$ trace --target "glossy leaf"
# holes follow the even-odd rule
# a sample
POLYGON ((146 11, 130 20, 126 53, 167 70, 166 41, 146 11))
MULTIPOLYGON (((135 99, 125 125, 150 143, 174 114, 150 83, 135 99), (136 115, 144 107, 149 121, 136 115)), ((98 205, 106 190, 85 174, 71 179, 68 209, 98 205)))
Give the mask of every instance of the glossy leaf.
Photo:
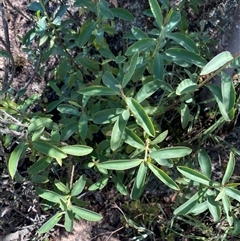
POLYGON ((78 92, 78 93, 89 96, 93 96, 110 95, 116 95, 119 93, 107 87, 101 86, 94 85, 96 86, 92 86, 84 88, 79 91, 78 92))
POLYGON ((202 149, 201 149, 199 153, 198 154, 198 161, 200 165, 202 173, 209 178, 211 178, 212 172, 212 168, 211 161, 206 151, 202 149))
POLYGON ((153 172, 156 177, 166 185, 171 188, 171 189, 176 190, 178 191, 179 189, 178 185, 168 176, 165 172, 154 165, 150 163, 148 166, 152 172, 153 172))
POLYGON ((71 136, 76 132, 78 131, 78 123, 76 120, 75 122, 71 122, 65 126, 64 127, 61 132, 61 140, 64 141, 68 140, 70 137, 71 136))
POLYGON ((144 143, 134 132, 127 128, 125 128, 124 141, 126 143, 130 145, 135 148, 139 149, 143 149, 145 148, 145 144, 144 143))
POLYGON ((182 128, 185 129, 188 125, 190 121, 190 111, 188 107, 188 105, 183 102, 182 102, 180 106, 181 122, 182 128))
POLYGON ((129 110, 124 110, 120 116, 119 114, 119 116, 113 127, 112 133, 111 135, 110 146, 113 151, 117 150, 121 145, 121 144, 123 141, 123 139, 125 131, 126 125, 130 116, 130 114, 129 110))
POLYGON ((116 91, 119 91, 121 87, 120 82, 113 76, 111 72, 107 71, 103 74, 102 79, 103 83, 109 88, 110 88, 116 91))
POLYGON ((139 165, 144 160, 140 159, 132 159, 124 160, 126 159, 121 160, 122 159, 118 160, 112 160, 100 163, 98 163, 99 166, 106 169, 115 170, 125 170, 130 169, 139 165))
POLYGON ((119 108, 113 108, 115 109, 111 109, 101 110, 99 111, 93 115, 93 122, 96 124, 102 124, 113 123, 117 120, 119 115, 121 115, 124 110, 125 109, 119 108))
POLYGON ((235 167, 235 160, 234 155, 231 151, 230 155, 226 170, 225 171, 222 181, 222 185, 224 185, 228 182, 232 175, 235 167))
POLYGON ((102 15, 103 16, 108 19, 112 19, 114 18, 113 14, 110 10, 108 6, 108 3, 105 1, 101 1, 97 3, 97 5, 102 15))
POLYGON ((85 186, 86 182, 86 177, 85 175, 81 175, 79 179, 75 182, 71 191, 71 196, 78 196, 83 190, 85 186))
POLYGON ((51 202, 56 203, 60 203, 60 199, 63 199, 64 201, 64 197, 63 196, 58 194, 58 193, 48 190, 43 189, 36 187, 35 190, 36 188, 36 193, 42 198, 51 202))
POLYGON ((163 27, 163 20, 162 11, 157 0, 149 0, 149 3, 151 11, 160 29, 163 27))
POLYGON ((160 159, 177 158, 183 157, 188 155, 193 151, 190 148, 181 146, 178 146, 174 147, 169 147, 160 149, 155 151, 151 151, 150 156, 154 159, 160 159))
POLYGON ((69 194, 70 191, 68 187, 60 181, 56 179, 55 178, 54 184, 57 188, 59 190, 65 194, 69 194))
POLYGON ((45 233, 49 231, 59 222, 62 217, 63 213, 59 213, 59 212, 57 213, 45 223, 42 225, 38 231, 39 234, 41 234, 45 233))
POLYGON ((80 116, 80 114, 79 110, 75 107, 71 105, 67 104, 60 104, 59 106, 58 104, 57 110, 61 113, 71 115, 80 116))
POLYGON ((162 56, 160 53, 156 53, 156 54, 153 61, 153 73, 155 78, 159 80, 163 80, 164 78, 164 64, 162 56))
POLYGON ((33 145, 36 150, 44 154, 45 155, 53 158, 62 159, 67 157, 67 155, 59 148, 46 141, 39 140, 37 141, 32 142, 33 145))
POLYGON ((162 84, 163 83, 158 80, 153 80, 155 81, 151 81, 143 85, 139 91, 138 89, 138 91, 135 97, 134 97, 137 102, 140 103, 144 100, 151 96, 153 94, 158 90, 159 90, 159 89, 162 84))
POLYGON ((234 59, 231 53, 227 51, 224 51, 216 56, 209 62, 205 65, 200 74, 201 75, 206 75, 210 73, 215 71, 223 66, 227 63, 234 59))
POLYGON ((169 33, 165 36, 168 38, 173 40, 177 43, 182 46, 186 49, 191 52, 193 52, 197 54, 199 53, 198 49, 194 41, 185 34, 179 32, 175 32, 173 33, 169 33))
POLYGON ((233 216, 231 214, 231 204, 229 199, 228 196, 224 195, 222 198, 223 207, 225 212, 226 213, 228 222, 231 227, 233 224, 233 216))
POLYGON ((36 117, 36 118, 31 120, 30 123, 30 125, 28 127, 28 131, 31 132, 32 132, 41 128, 44 127, 50 126, 53 121, 52 120, 52 119, 44 117, 36 117))
POLYGON ((211 195, 207 197, 207 202, 209 210, 213 218, 214 222, 216 222, 220 220, 221 216, 221 210, 217 201, 214 200, 214 196, 212 195, 211 195))
POLYGON ((148 38, 148 35, 139 28, 135 27, 132 27, 131 31, 132 33, 135 37, 136 38, 139 40, 143 39, 148 38))
POLYGON ((151 136, 154 136, 155 134, 155 130, 153 125, 150 119, 146 113, 141 105, 135 100, 133 98, 127 97, 125 100, 128 106, 135 117, 136 119, 137 124, 143 128, 146 132, 148 134, 151 136))
POLYGON ((74 213, 81 217, 82 218, 88 221, 98 221, 102 219, 102 216, 101 215, 86 209, 82 208, 72 205, 70 208, 73 212, 74 213))
POLYGON ((131 199, 136 200, 140 197, 143 191, 143 188, 145 184, 145 182, 147 171, 147 166, 145 162, 142 162, 140 166, 139 167, 137 175, 135 179, 133 187, 130 195, 131 199))
POLYGON ((20 142, 15 148, 12 152, 9 159, 8 164, 8 170, 10 175, 13 180, 15 176, 15 175, 17 171, 17 167, 20 159, 22 158, 25 153, 27 149, 27 146, 25 142, 20 142))
POLYGON ((46 156, 46 157, 41 158, 36 162, 28 169, 28 173, 31 175, 36 174, 44 170, 49 166, 52 161, 53 158, 51 157, 46 156))
POLYGON ((174 215, 185 215, 191 212, 191 210, 193 210, 198 203, 199 197, 200 199, 200 195, 197 191, 197 193, 193 195, 190 199, 174 210, 174 215))
POLYGON ((228 187, 226 189, 225 187, 226 195, 227 195, 232 198, 238 201, 239 203, 240 201, 240 191, 234 188, 228 187))
POLYGON ((201 183, 205 185, 210 186, 210 184, 211 180, 206 176, 188 167, 184 166, 180 166, 176 168, 178 169, 178 171, 186 177, 195 182, 201 183))
POLYGON ((110 9, 112 13, 114 16, 114 17, 127 21, 134 21, 134 16, 127 10, 123 8, 112 8, 110 9))
POLYGON ((98 180, 87 189, 90 191, 101 190, 105 187, 108 182, 109 177, 108 175, 104 175, 103 177, 98 180))
POLYGON ((180 48, 170 48, 165 51, 165 52, 167 56, 171 57, 172 61, 184 61, 188 63, 193 64, 199 67, 203 67, 206 63, 206 60, 199 55, 193 52, 180 48))
POLYGON ((198 85, 191 80, 190 79, 186 79, 182 81, 178 86, 176 90, 176 94, 178 95, 182 95, 187 93, 191 93, 197 90, 198 89, 198 85))
POLYGON ((138 41, 129 47, 125 53, 125 55, 130 56, 136 53, 139 53, 147 49, 148 49, 153 46, 156 45, 156 41, 154 39, 148 38, 144 38, 146 39, 142 39, 138 41))
POLYGON ((93 148, 88 146, 80 145, 69 145, 67 146, 62 146, 61 149, 64 153, 75 156, 84 156, 90 154, 93 150, 93 148))
POLYGON ((49 181, 48 177, 41 175, 34 175, 31 177, 31 181, 34 183, 41 183, 42 184, 50 182, 49 181))
POLYGON ((88 128, 88 118, 86 114, 82 114, 79 120, 78 125, 78 130, 80 137, 84 140, 86 139, 88 128))
POLYGON ((93 32, 95 28, 97 23, 96 22, 92 22, 88 24, 86 25, 88 26, 83 25, 78 38, 77 43, 79 48, 83 47, 88 41, 93 32))
POLYGON ((171 9, 168 14, 166 20, 167 24, 166 24, 165 28, 167 32, 171 32, 173 29, 174 31, 174 29, 180 21, 181 20, 181 16, 180 12, 175 10, 171 9))
POLYGON ((198 215, 208 210, 208 204, 206 200, 205 202, 199 203, 198 203, 194 206, 195 207, 191 209, 191 213, 195 214, 193 215, 198 215))

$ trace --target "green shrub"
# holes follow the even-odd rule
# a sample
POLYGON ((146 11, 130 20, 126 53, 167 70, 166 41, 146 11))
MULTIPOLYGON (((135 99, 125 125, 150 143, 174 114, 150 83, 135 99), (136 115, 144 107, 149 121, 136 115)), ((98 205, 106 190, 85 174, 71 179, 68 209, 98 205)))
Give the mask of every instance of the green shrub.
POLYGON ((130 198, 137 201, 144 191, 149 176, 154 175, 163 183, 179 193, 173 220, 182 215, 197 215, 209 210, 214 222, 219 221, 222 215, 226 216, 229 226, 235 225, 232 234, 238 234, 239 219, 232 211, 231 199, 239 200, 240 194, 237 188, 238 184, 230 181, 235 162, 232 152, 222 182, 216 182, 211 179, 211 162, 205 151, 200 149, 201 143, 222 124, 235 118, 235 91, 231 78, 223 74, 221 87, 209 84, 210 80, 219 73, 230 63, 239 60, 228 52, 223 52, 209 62, 205 59, 207 55, 198 48, 202 40, 196 35, 193 40, 179 25, 182 19, 180 10, 168 9, 168 3, 162 6, 167 12, 162 11, 157 0, 149 0, 150 11, 146 11, 153 20, 153 28, 146 32, 134 26, 129 33, 124 33, 124 40, 127 45, 125 53, 120 49, 117 55, 113 54, 106 37, 116 34, 113 23, 118 17, 124 21, 132 21, 134 17, 127 10, 119 8, 109 8, 106 1, 100 1, 95 4, 90 0, 75 0, 74 5, 79 11, 79 15, 89 16, 81 25, 73 17, 65 18, 68 5, 63 5, 53 14, 48 14, 42 0, 29 4, 29 9, 36 12, 36 27, 28 32, 22 41, 30 58, 39 58, 41 65, 40 73, 44 73, 46 67, 44 63, 53 56, 59 56, 59 61, 54 70, 53 77, 47 84, 57 96, 57 100, 40 103, 45 111, 34 112, 28 109, 39 100, 38 94, 23 101, 13 102, 9 93, 2 101, 0 110, 12 124, 8 127, 9 132, 1 136, 5 146, 11 145, 13 138, 13 130, 19 134, 18 144, 12 152, 8 162, 9 173, 13 179, 21 181, 21 176, 17 169, 19 159, 28 157, 32 163, 28 171, 29 177, 36 187, 36 193, 55 210, 56 214, 40 228, 39 233, 47 232, 64 217, 64 225, 67 231, 72 231, 74 217, 94 221, 101 219, 100 215, 84 208, 86 204, 76 197, 84 190, 88 178, 83 173, 75 182, 74 168, 79 165, 82 170, 91 169, 102 176, 97 181, 89 180, 88 191, 103 189, 109 182, 113 182, 118 191, 123 195, 130 193, 130 198), (184 138, 199 122, 198 118, 200 107, 196 100, 197 93, 202 86, 207 86, 215 98, 222 117, 205 131, 200 130, 191 140, 184 138), (51 178, 51 166, 65 166, 73 171, 69 179, 51 178), (197 153, 201 172, 194 165, 191 152, 197 153), (192 146, 196 137, 200 144, 192 146), (166 141, 167 137, 172 137, 172 142, 166 141), (54 118, 53 113, 57 113, 59 118, 54 118), (209 76, 202 80, 203 75, 209 76))

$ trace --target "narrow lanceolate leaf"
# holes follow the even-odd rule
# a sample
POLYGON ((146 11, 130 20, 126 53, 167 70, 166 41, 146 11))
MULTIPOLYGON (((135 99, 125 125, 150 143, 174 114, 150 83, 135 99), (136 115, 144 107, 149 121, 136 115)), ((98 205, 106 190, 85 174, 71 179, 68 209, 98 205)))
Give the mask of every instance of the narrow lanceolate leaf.
POLYGON ((182 102, 180 106, 181 120, 181 124, 183 129, 185 129, 187 126, 190 120, 190 111, 187 104, 184 103, 186 102, 182 102))
POLYGON ((32 142, 34 148, 38 151, 44 154, 44 155, 58 159, 62 159, 67 157, 67 155, 59 148, 46 141, 39 140, 37 141, 32 142))
POLYGON ((128 121, 130 115, 129 110, 124 110, 122 114, 120 115, 119 116, 113 127, 110 143, 110 146, 113 151, 117 150, 120 147, 123 140, 123 137, 125 132, 125 128, 128 121))
POLYGON ((178 171, 183 174, 183 175, 191 180, 195 181, 196 182, 201 183, 205 185, 210 186, 211 180, 206 176, 192 169, 185 166, 180 166, 176 168, 178 169, 178 171))
POLYGON ((93 150, 93 148, 88 146, 80 145, 67 145, 69 146, 65 146, 61 147, 61 149, 64 153, 75 156, 84 156, 90 154, 93 150))
POLYGON ((118 160, 112 160, 104 162, 98 164, 96 164, 102 168, 106 169, 115 170, 125 170, 138 166, 144 160, 140 159, 125 159, 121 160, 122 159, 118 160))
POLYGON ((88 125, 88 118, 86 114, 82 114, 79 120, 78 125, 78 131, 80 136, 84 141, 87 135, 88 125))
POLYGON ((68 187, 60 181, 56 179, 55 178, 54 184, 57 188, 59 190, 65 194, 69 194, 70 191, 68 187))
POLYGON ((121 87, 119 81, 113 76, 111 72, 107 71, 103 74, 102 79, 103 83, 109 88, 110 88, 118 92, 119 91, 121 87))
POLYGON ((126 86, 131 79, 135 71, 137 64, 139 55, 140 54, 136 53, 132 56, 130 63, 131 64, 127 63, 129 65, 127 71, 127 72, 124 76, 122 82, 122 86, 123 88, 126 87, 126 86))
POLYGON ((141 195, 143 190, 144 184, 145 186, 145 181, 147 170, 147 166, 145 162, 142 162, 138 170, 137 176, 136 176, 135 180, 131 193, 130 197, 134 200, 138 199, 141 195))
POLYGON ((228 196, 224 195, 222 198, 223 207, 225 212, 226 213, 228 222, 231 227, 233 223, 233 216, 231 214, 231 204, 229 199, 228 196))
POLYGON ((221 210, 217 201, 214 200, 214 196, 212 195, 207 197, 207 202, 209 210, 214 220, 214 222, 216 222, 220 220, 221 214, 221 210))
POLYGON ((163 80, 164 78, 164 64, 162 56, 160 53, 156 53, 156 54, 153 61, 153 73, 155 78, 159 80, 163 80))
POLYGON ((114 90, 107 87, 101 86, 99 86, 95 85, 97 86, 92 86, 84 88, 79 91, 78 92, 78 93, 89 96, 93 96, 110 95, 115 95, 119 94, 118 92, 114 91, 114 90))
POLYGON ((75 182, 71 191, 71 196, 78 196, 83 190, 85 186, 86 182, 86 177, 85 175, 81 175, 83 176, 79 176, 81 177, 75 182))
POLYGON ((150 7, 151 11, 152 12, 155 19, 160 29, 162 28, 163 24, 163 20, 162 11, 157 0, 149 0, 150 7))
POLYGON ((193 64, 199 67, 203 67, 206 63, 206 60, 199 55, 195 53, 189 51, 181 48, 171 48, 167 49, 166 52, 165 52, 167 56, 171 57, 173 62, 176 61, 184 61, 188 63, 193 64))
POLYGON ((125 53, 125 55, 130 56, 136 53, 142 52, 143 51, 157 44, 156 40, 149 38, 144 38, 146 39, 142 39, 138 41, 129 47, 125 53))
POLYGON ((47 157, 49 156, 41 158, 36 162, 28 169, 28 173, 32 175, 35 174, 36 174, 46 169, 50 164, 53 159, 52 157, 47 157))
POLYGON ((174 158, 178 158, 183 157, 189 155, 192 151, 193 150, 187 147, 179 146, 175 146, 177 147, 172 147, 164 148, 159 150, 153 151, 150 154, 150 156, 154 159, 163 159, 174 158))
POLYGON ((227 195, 232 198, 238 201, 239 203, 240 201, 240 191, 234 188, 228 187, 229 188, 225 188, 226 194, 227 195))
POLYGON ((16 148, 13 151, 10 156, 8 163, 8 167, 9 173, 12 179, 14 179, 17 169, 18 163, 20 159, 25 153, 27 149, 27 146, 25 142, 20 142, 16 148))
POLYGON ((168 134, 168 130, 166 130, 163 132, 153 140, 151 141, 151 145, 156 145, 160 143, 166 138, 168 134))
POLYGON ((58 194, 55 192, 48 190, 43 189, 36 187, 36 193, 42 198, 51 202, 56 203, 60 203, 60 199, 63 199, 64 201, 64 196, 62 196, 58 194))
POLYGON ((201 149, 199 153, 198 154, 198 161, 200 165, 202 173, 209 178, 211 178, 212 172, 212 168, 211 161, 206 151, 202 149, 201 149))
POLYGON ((228 182, 232 175, 235 167, 235 159, 233 154, 231 151, 230 155, 226 170, 222 180, 222 185, 224 185, 228 182))
POLYGON ((79 110, 75 107, 71 105, 67 104, 62 104, 58 105, 57 109, 60 113, 67 114, 71 115, 80 116, 80 114, 79 110))
POLYGON ((197 90, 198 89, 198 85, 196 83, 189 79, 186 79, 182 81, 178 86, 176 90, 176 94, 178 95, 182 95, 184 94, 193 92, 197 90))
POLYGON ((39 234, 42 234, 47 232, 53 228, 60 220, 62 218, 63 212, 59 213, 57 213, 45 223, 44 223, 38 231, 39 234))
POLYGON ((132 21, 134 20, 134 16, 127 10, 123 8, 112 8, 110 9, 112 13, 114 16, 114 17, 127 21, 132 21))
POLYGON ((178 186, 165 172, 154 165, 150 163, 148 166, 150 169, 158 179, 162 181, 163 183, 169 187, 174 190, 177 190, 178 192, 179 188, 178 186))
POLYGON ((200 197, 200 195, 198 192, 192 196, 188 201, 184 203, 176 209, 174 211, 174 215, 185 215, 189 213, 197 204, 200 197))
POLYGON ((200 74, 201 75, 206 75, 210 73, 215 71, 231 61, 232 59, 233 61, 233 57, 231 53, 227 51, 224 51, 216 56, 209 62, 205 65, 200 74))
POLYGON ((65 210, 65 214, 64 218, 65 218, 64 222, 64 226, 66 230, 66 231, 71 232, 72 232, 73 228, 74 215, 73 214, 72 210, 67 210, 66 212, 65 210))
POLYGON ((128 106, 135 117, 136 119, 137 124, 143 128, 147 134, 151 136, 155 136, 155 130, 153 124, 148 116, 141 105, 135 100, 133 98, 127 97, 125 100, 128 106))
POLYGON ((92 22, 86 26, 83 26, 84 28, 80 33, 77 41, 78 45, 79 48, 83 47, 88 41, 90 37, 92 34, 92 33, 96 26, 96 22, 92 22))
POLYGON ((77 206, 72 205, 70 208, 73 212, 74 213, 81 217, 82 218, 88 221, 98 221, 102 219, 102 216, 101 215, 86 209, 82 208, 81 208, 77 206))
POLYGON ((167 32, 171 32, 177 25, 180 21, 181 19, 181 15, 179 11, 174 11, 176 10, 171 9, 168 14, 167 17, 166 21, 167 23, 165 27, 167 32))
POLYGON ((99 111, 93 115, 93 122, 96 124, 102 124, 113 123, 117 120, 119 115, 121 115, 124 110, 123 108, 115 108, 113 109, 108 109, 99 111))
POLYGON ((125 128, 124 141, 126 143, 135 148, 143 150, 145 148, 145 144, 138 135, 137 136, 134 132, 127 128, 125 128))

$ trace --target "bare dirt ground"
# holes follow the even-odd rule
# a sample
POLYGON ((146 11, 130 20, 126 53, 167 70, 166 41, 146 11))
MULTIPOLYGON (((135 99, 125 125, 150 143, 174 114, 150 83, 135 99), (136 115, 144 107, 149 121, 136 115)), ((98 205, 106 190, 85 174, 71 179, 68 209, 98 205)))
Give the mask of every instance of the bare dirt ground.
MULTIPOLYGON (((39 227, 49 218, 46 214, 39 213, 38 200, 35 194, 31 183, 27 181, 20 184, 11 181, 5 167, 4 162, 6 156, 1 153, 1 145, 0 148, 0 241, 31 240, 49 240, 74 241, 86 241, 90 240, 103 241, 131 240, 128 236, 134 228, 127 227, 119 208, 125 208, 121 205, 124 200, 118 198, 117 193, 113 188, 109 187, 100 192, 99 191, 88 195, 86 200, 90 200, 90 208, 95 211, 100 213, 105 217, 100 223, 94 223, 80 222, 75 224, 73 234, 68 234, 62 231, 59 227, 54 229, 51 233, 44 236, 39 236, 36 232, 39 227)), ((32 0, 19 0, 17 1, 3 1, 2 7, 6 10, 7 16, 7 20, 12 51, 16 65, 16 71, 13 77, 13 86, 16 91, 28 86, 27 95, 30 96, 34 93, 42 93, 48 80, 46 74, 44 77, 35 72, 35 68, 33 64, 27 60, 27 55, 22 51, 22 47, 19 42, 19 38, 23 37, 32 26, 33 20, 32 14, 25 9, 32 0)), ((191 21, 191 31, 199 31, 201 20, 205 25, 206 34, 217 43, 224 31, 232 20, 233 14, 238 1, 236 0, 203 0, 204 4, 200 9, 199 15, 188 9, 188 17, 191 21)), ((217 144, 214 142, 206 147, 211 155, 213 162, 217 164, 216 172, 221 173, 221 169, 225 164, 229 155, 230 148, 223 142, 217 144)), ((135 16, 138 27, 146 28, 149 20, 145 18, 142 12, 147 6, 147 1, 142 2, 135 0, 121 0, 118 4, 129 9, 135 16)), ((167 194, 159 192, 154 194, 160 196, 157 198, 151 195, 146 197, 151 200, 151 205, 158 208, 157 202, 161 204, 165 212, 168 216, 171 199, 167 194)), ((240 150, 240 138, 239 140, 240 127, 236 126, 231 132, 222 134, 222 138, 230 143, 236 150, 240 150)), ((3 58, 0 58, 0 78, 4 78, 4 63, 3 58)), ((3 23, 0 20, 0 37, 4 39, 3 23)), ((171 0, 172 4, 177 6, 181 1, 171 0)), ((51 1, 49 7, 55 9, 54 1, 51 1)), ((54 66, 54 61, 49 64, 50 71, 54 66)), ((237 168, 235 174, 237 179, 240 168, 237 168)), ((125 210, 130 209, 134 212, 134 208, 129 205, 125 210)), ((237 157, 237 162, 240 162, 239 157, 237 157)), ((24 167, 24 162, 19 168, 24 167)), ((161 240, 160 237, 155 240, 161 240)))

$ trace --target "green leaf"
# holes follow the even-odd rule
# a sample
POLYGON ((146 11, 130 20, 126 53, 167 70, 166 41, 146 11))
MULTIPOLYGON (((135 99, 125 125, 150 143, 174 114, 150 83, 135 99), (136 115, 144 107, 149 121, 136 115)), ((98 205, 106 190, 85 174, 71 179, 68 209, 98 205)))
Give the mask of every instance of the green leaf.
POLYGON ((162 84, 162 82, 158 80, 153 80, 155 81, 151 81, 143 85, 142 87, 137 93, 135 97, 135 100, 139 103, 140 103, 144 100, 146 99, 158 90, 159 90, 162 84))
POLYGON ((145 148, 145 144, 144 143, 141 139, 141 138, 137 136, 134 132, 127 128, 125 128, 125 129, 124 142, 135 148, 143 150, 145 148))
POLYGON ((198 191, 197 193, 192 196, 188 201, 184 203, 180 206, 174 210, 174 215, 185 215, 191 212, 191 210, 193 210, 198 203, 198 201, 200 197, 200 195, 198 191))
POLYGON ((60 203, 60 199, 64 200, 65 199, 64 196, 62 196, 55 192, 48 190, 43 189, 36 187, 35 190, 36 188, 36 193, 42 198, 49 201, 54 203, 58 203, 58 204, 60 203))
POLYGON ((124 110, 125 109, 119 108, 113 108, 115 109, 111 109, 101 110, 99 111, 93 115, 93 122, 96 124, 102 124, 113 123, 118 119, 119 115, 121 115, 124 110))
POLYGON ((75 156, 84 156, 90 154, 93 150, 93 148, 88 146, 82 145, 69 145, 67 146, 63 146, 60 148, 64 153, 75 156))
POLYGON ((183 102, 182 102, 180 106, 181 116, 181 124, 183 129, 185 129, 187 126, 189 122, 191 117, 190 115, 190 111, 188 107, 188 105, 183 102))
POLYGON ((120 91, 121 86, 119 81, 113 76, 111 72, 107 71, 103 74, 102 79, 103 83, 109 88, 114 90, 118 92, 120 91))
POLYGON ((8 164, 8 170, 10 175, 13 180, 15 176, 15 175, 17 171, 17 168, 19 161, 24 155, 26 151, 28 146, 27 145, 25 142, 20 142, 15 148, 12 152, 9 159, 8 164))
POLYGON ((80 116, 80 114, 79 110, 75 107, 71 105, 65 104, 62 104, 58 105, 57 109, 60 113, 65 114, 77 116, 80 116))
POLYGON ((28 127, 28 132, 32 132, 43 127, 49 127, 52 123, 53 122, 52 119, 44 117, 37 117, 35 118, 30 121, 30 125, 28 127))
POLYGON ((101 190, 105 187, 108 182, 109 176, 107 175, 105 175, 97 181, 88 188, 89 191, 101 190))
POLYGON ((190 79, 186 79, 182 81, 178 86, 176 90, 176 94, 178 95, 182 95, 187 93, 191 93, 198 89, 198 85, 195 83, 190 79))
POLYGON ((181 15, 179 11, 174 11, 176 10, 171 9, 168 14, 167 17, 166 21, 167 23, 165 27, 167 33, 172 31, 177 25, 180 21, 181 19, 181 15))
POLYGON ((141 105, 135 100, 133 98, 127 97, 125 100, 128 106, 136 119, 137 124, 143 128, 148 135, 153 136, 155 135, 155 130, 153 125, 150 119, 146 113, 141 105))
POLYGON ((70 192, 69 188, 64 184, 60 181, 56 179, 55 179, 54 183, 58 190, 59 190, 65 194, 69 194, 70 192))
POLYGON ((189 155, 192 151, 193 150, 187 147, 179 146, 175 146, 177 147, 171 147, 163 148, 159 150, 153 151, 150 154, 151 158, 155 159, 163 159, 174 158, 178 158, 183 157, 189 155))
POLYGON ((88 118, 86 114, 82 114, 79 120, 78 125, 78 130, 80 137, 84 140, 86 139, 88 128, 88 118))
POLYGON ((235 159, 233 154, 231 151, 230 155, 226 170, 223 177, 222 181, 222 185, 224 185, 228 182, 232 175, 235 167, 235 159))
POLYGON ((211 178, 212 172, 212 168, 211 161, 206 151, 202 149, 201 149, 199 153, 198 154, 198 161, 200 165, 202 173, 209 178, 211 178))
POLYGON ((28 173, 31 175, 36 174, 46 169, 50 164, 53 158, 51 157, 46 156, 46 157, 41 158, 36 162, 28 169, 28 173))
POLYGON ((52 111, 54 109, 61 103, 64 101, 64 98, 61 98, 61 99, 51 102, 48 106, 47 104, 46 112, 48 113, 52 111))
POLYGON ((2 50, 0 50, 0 57, 9 58, 11 58, 11 54, 10 56, 9 52, 2 50))
POLYGON ((163 80, 164 78, 164 64, 162 56, 160 53, 156 53, 156 54, 153 61, 153 73, 155 78, 159 80, 163 80))
POLYGON ((81 65, 86 68, 94 72, 95 73, 99 72, 99 68, 100 64, 97 60, 88 58, 86 56, 82 56, 80 53, 75 59, 75 60, 77 63, 77 64, 81 65))
POLYGON ((110 95, 118 95, 119 93, 107 87, 101 86, 100 86, 94 85, 96 86, 92 86, 84 88, 79 91, 78 92, 78 93, 89 96, 93 96, 110 95))
POLYGON ((221 217, 221 210, 217 201, 214 200, 214 196, 212 195, 211 195, 207 197, 207 201, 208 207, 210 212, 213 217, 214 221, 215 222, 219 221, 221 217))
POLYGON ((118 160, 112 160, 96 164, 102 168, 106 169, 115 170, 125 170, 130 169, 139 165, 144 160, 140 159, 122 159, 118 160))
POLYGON ((123 8, 112 8, 110 9, 112 13, 115 16, 113 17, 119 18, 126 21, 134 21, 134 16, 127 10, 123 8))
POLYGON ((61 219, 63 214, 62 211, 60 214, 59 212, 57 213, 45 223, 44 223, 38 231, 39 234, 42 234, 47 232, 53 228, 60 220, 61 219))
POLYGON ((188 167, 184 166, 181 166, 177 167, 178 171, 191 180, 195 181, 196 182, 201 183, 205 185, 210 186, 211 182, 211 180, 206 176, 188 167))
POLYGON ((61 140, 64 141, 68 140, 70 136, 71 136, 76 132, 78 131, 78 122, 76 121, 72 122, 71 124, 71 121, 68 125, 64 126, 64 127, 61 132, 61 140))
POLYGON ((179 189, 178 185, 162 170, 158 168, 154 165, 150 163, 148 166, 152 172, 153 172, 156 177, 166 185, 171 188, 171 189, 176 190, 178 191, 179 189))
POLYGON ((127 123, 130 116, 130 114, 129 110, 124 110, 120 116, 119 114, 119 116, 113 127, 113 128, 110 141, 110 146, 113 151, 117 150, 120 147, 123 140, 123 137, 125 132, 125 128, 127 123))
POLYGON ((160 29, 163 27, 163 20, 162 11, 159 5, 157 0, 149 0, 149 3, 151 11, 160 29))
POLYGON ((143 39, 148 38, 148 35, 139 28, 137 27, 132 27, 131 31, 132 33, 135 37, 136 38, 139 40, 143 39))
POLYGON ((194 41, 185 34, 179 33, 180 32, 175 32, 173 33, 169 33, 165 36, 168 38, 169 38, 173 40, 177 43, 182 46, 186 49, 191 52, 193 52, 197 54, 199 54, 198 48, 197 47, 194 41))
POLYGON ((65 214, 64 218, 65 216, 64 224, 64 228, 65 226, 66 231, 71 232, 72 232, 73 228, 74 216, 72 210, 66 210, 65 214))
POLYGON ((229 198, 228 198, 225 194, 222 198, 223 207, 225 212, 226 213, 228 222, 231 227, 233 223, 233 216, 231 214, 231 206, 229 198))
POLYGON ((205 202, 199 203, 198 202, 196 206, 193 206, 195 207, 191 209, 191 213, 195 214, 193 215, 198 215, 208 210, 208 204, 206 200, 205 202))
POLYGON ((239 203, 240 201, 240 191, 234 188, 228 187, 224 189, 226 190, 226 194, 227 195, 232 198, 238 201, 239 203))
POLYGON ((168 130, 167 130, 163 132, 153 140, 151 141, 151 145, 156 145, 160 143, 166 138, 168 134, 168 130))
POLYGON ((102 219, 102 216, 101 215, 86 209, 82 208, 72 205, 71 207, 70 205, 70 210, 71 210, 76 214, 82 218, 88 221, 98 221, 102 219))
POLYGON ((112 174, 112 179, 113 177, 114 184, 117 190, 123 195, 127 195, 127 190, 126 188, 118 176, 114 174, 112 174))
POLYGON ((88 24, 85 26, 84 24, 81 28, 79 36, 77 42, 79 48, 83 47, 87 42, 92 34, 92 33, 94 30, 97 24, 96 22, 92 22, 88 24))
POLYGON ((38 140, 33 142, 32 143, 33 147, 38 151, 46 155, 47 156, 58 159, 62 159, 67 157, 67 155, 59 148, 46 141, 38 140))
POLYGON ((110 9, 109 10, 108 3, 105 1, 101 1, 97 3, 97 5, 102 15, 103 16, 107 18, 108 19, 112 19, 114 18, 113 14, 110 9))
POLYGON ((137 176, 136 176, 134 184, 130 195, 131 199, 136 200, 140 197, 143 191, 143 190, 145 183, 146 176, 147 172, 147 166, 145 162, 142 162, 138 170, 137 176))
POLYGON ((216 56, 209 62, 205 65, 200 74, 201 75, 206 75, 210 73, 215 71, 223 66, 232 60, 233 60, 233 57, 231 53, 227 51, 224 51, 216 56))
POLYGON ((199 67, 203 67, 206 63, 206 60, 199 55, 195 53, 189 51, 181 48, 178 48, 174 47, 176 48, 170 48, 165 51, 166 55, 170 57, 171 57, 172 61, 180 61, 178 62, 184 61, 188 63, 193 64, 199 67))
POLYGON ((239 219, 234 216, 233 215, 234 225, 234 231, 233 229, 232 235, 237 236, 240 234, 240 223, 239 219))
POLYGON ((132 56, 130 63, 131 64, 127 63, 127 70, 122 80, 122 86, 123 88, 126 87, 126 86, 131 79, 134 73, 138 62, 139 55, 140 54, 136 53, 132 56))
POLYGON ((49 181, 48 177, 41 175, 34 175, 31 177, 31 181, 34 183, 43 183, 41 184, 45 183, 49 182, 49 181))
POLYGON ((85 175, 81 175, 79 179, 75 182, 71 191, 71 196, 78 196, 83 190, 85 186, 86 182, 86 177, 85 175))
POLYGON ((235 104, 235 100, 236 96, 235 90, 232 78, 228 75, 223 72, 222 73, 221 83, 222 99, 223 105, 225 109, 228 114, 229 118, 232 119, 234 118, 234 114, 232 117, 229 113, 232 109, 234 109, 235 104))
POLYGON ((130 56, 136 53, 139 53, 147 49, 149 50, 149 48, 156 45, 156 40, 149 38, 144 38, 146 39, 142 39, 136 42, 132 45, 129 47, 125 53, 125 55, 130 56))
POLYGON ((41 4, 38 2, 33 2, 31 3, 27 6, 27 8, 28 10, 36 12, 39 11, 42 13, 40 14, 44 14, 44 9, 43 9, 41 4))

